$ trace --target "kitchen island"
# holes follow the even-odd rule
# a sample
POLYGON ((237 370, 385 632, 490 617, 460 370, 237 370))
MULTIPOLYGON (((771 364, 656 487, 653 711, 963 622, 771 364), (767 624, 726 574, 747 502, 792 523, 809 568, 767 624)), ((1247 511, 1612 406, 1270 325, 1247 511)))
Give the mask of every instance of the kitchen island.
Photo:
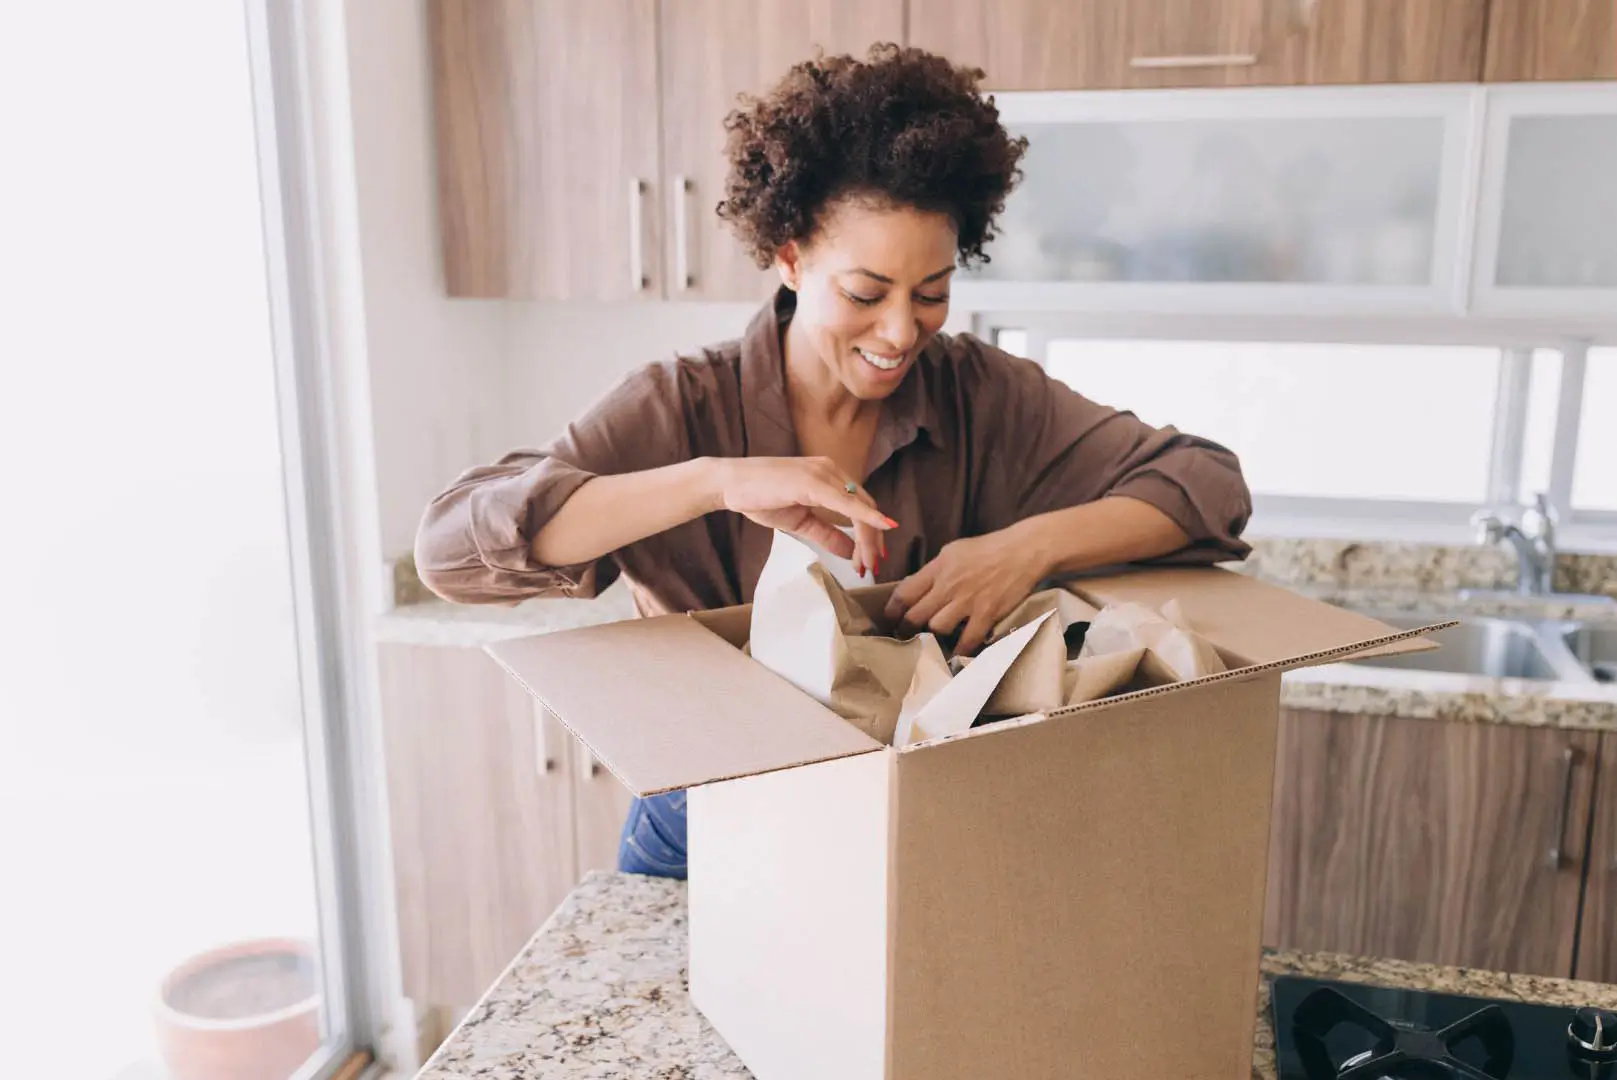
MULTIPOLYGON (((751 1075, 691 1004, 686 991, 687 921, 684 882, 597 871, 583 881, 539 931, 419 1074, 419 1080, 743 1080, 751 1075)), ((1544 977, 1512 975, 1334 955, 1266 952, 1260 963, 1265 976, 1290 974, 1534 1002, 1617 1008, 1617 987, 1544 977)), ((1268 982, 1263 980, 1258 994, 1252 1080, 1275 1080, 1273 1036, 1269 1021, 1268 982)))

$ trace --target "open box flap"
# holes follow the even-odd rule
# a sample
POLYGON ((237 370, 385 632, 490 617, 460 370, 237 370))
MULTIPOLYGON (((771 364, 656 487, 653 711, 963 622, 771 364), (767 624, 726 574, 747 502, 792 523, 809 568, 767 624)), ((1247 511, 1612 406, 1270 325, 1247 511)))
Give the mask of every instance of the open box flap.
POLYGON ((1191 627, 1225 653, 1249 666, 1301 667, 1371 654, 1380 655, 1424 651, 1439 647, 1421 634, 1453 624, 1445 623, 1403 633, 1372 618, 1318 601, 1239 573, 1216 568, 1163 568, 1132 571, 1112 576, 1074 579, 1066 585, 1094 605, 1132 601, 1157 609, 1170 600, 1177 600, 1191 627))
POLYGON ((642 796, 882 749, 882 745, 685 615, 669 615, 509 640, 486 646, 486 650, 567 727, 635 794, 642 796))

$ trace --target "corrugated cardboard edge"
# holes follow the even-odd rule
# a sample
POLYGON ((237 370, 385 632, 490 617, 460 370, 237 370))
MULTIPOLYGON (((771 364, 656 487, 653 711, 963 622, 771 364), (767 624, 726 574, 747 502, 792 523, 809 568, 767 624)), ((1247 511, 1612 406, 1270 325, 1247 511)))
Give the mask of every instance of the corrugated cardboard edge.
MULTIPOLYGON (((998 731, 1113 707, 1142 699, 1183 691, 1192 687, 1259 676, 1269 671, 1282 671, 1311 666, 1364 655, 1377 655, 1386 646, 1425 640, 1423 635, 1460 625, 1460 620, 1450 620, 1365 641, 1283 660, 1248 665, 1195 679, 1148 688, 1067 707, 1010 719, 898 748, 896 753, 911 753, 957 740, 982 736, 998 731)), ((1429 648, 1439 648, 1435 642, 1425 642, 1429 648)))

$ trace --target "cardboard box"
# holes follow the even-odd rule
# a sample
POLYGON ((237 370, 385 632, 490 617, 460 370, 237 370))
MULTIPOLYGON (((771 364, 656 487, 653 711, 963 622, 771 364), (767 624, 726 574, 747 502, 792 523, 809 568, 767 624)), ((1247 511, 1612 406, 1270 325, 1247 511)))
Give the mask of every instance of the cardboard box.
MULTIPOLYGON (((1099 1080, 1245 1080, 1250 1077, 1281 671, 1367 653, 1413 651, 1431 642, 1224 569, 1156 569, 1074 580, 1069 587, 1090 603, 1179 601, 1191 624, 1217 647, 1232 671, 995 724, 896 751, 871 738, 741 653, 751 618, 748 608, 640 620, 499 643, 488 650, 637 795, 689 787, 691 998, 759 1080, 965 1080, 1093 1077, 1099 1080)), ((887 590, 855 593, 874 615, 887 590)))

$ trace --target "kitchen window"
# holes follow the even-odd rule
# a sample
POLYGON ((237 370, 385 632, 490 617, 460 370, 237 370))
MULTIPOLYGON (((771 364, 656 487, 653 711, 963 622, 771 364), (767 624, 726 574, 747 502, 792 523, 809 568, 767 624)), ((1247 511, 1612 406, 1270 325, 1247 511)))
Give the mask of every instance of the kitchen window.
POLYGON ((1617 428, 1604 419, 1617 411, 1617 346, 1558 340, 1550 329, 1536 348, 1521 337, 1521 327, 1502 329, 1491 343, 1486 327, 1319 319, 1243 319, 1062 315, 1037 316, 976 314, 973 329, 1009 351, 1035 359, 1050 373, 1092 399, 1134 412, 1152 425, 1169 425, 1216 440, 1238 452, 1255 496, 1254 532, 1465 541, 1473 536, 1468 520, 1480 507, 1524 505, 1547 492, 1561 519, 1563 541, 1609 543, 1617 534, 1617 428))
POLYGON ((293 5, 192 0, 176 5, 96 5, 91 33, 77 5, 29 5, 3 15, 0 70, 0 122, 17 163, 0 233, 0 269, 14 300, 1 324, 0 454, 10 514, 0 536, 9 630, 0 694, 0 866, 5 869, 5 1075, 127 1080, 230 1075, 309 1080, 358 1074, 378 1040, 376 918, 361 901, 360 858, 375 846, 359 801, 343 596, 323 395, 299 180, 293 5))
POLYGON ((1571 483, 1571 502, 1575 509, 1617 513, 1617 347, 1599 347, 1588 349, 1575 457, 1576 464, 1571 483))
POLYGON ((1252 489, 1271 495, 1331 498, 1481 503, 1486 495, 1492 407, 1498 376, 1500 351, 1483 348, 1233 342, 1183 342, 1056 339, 1049 342, 1045 363, 1048 372, 1094 400, 1133 411, 1153 426, 1171 425, 1224 443, 1240 456, 1252 489))

